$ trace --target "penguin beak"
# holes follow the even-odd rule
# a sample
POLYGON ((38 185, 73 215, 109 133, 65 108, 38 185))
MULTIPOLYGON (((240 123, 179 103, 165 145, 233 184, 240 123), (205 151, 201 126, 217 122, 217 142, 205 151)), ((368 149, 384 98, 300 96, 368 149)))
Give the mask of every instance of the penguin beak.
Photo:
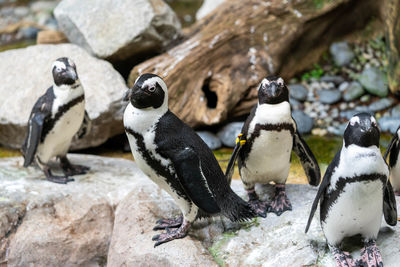
POLYGON ((270 83, 266 89, 268 93, 269 96, 273 98, 277 97, 278 95, 279 97, 280 92, 280 88, 278 87, 276 83, 270 83))
POLYGON ((123 101, 129 101, 132 93, 132 90, 130 89, 128 89, 125 94, 123 98, 123 101))
POLYGON ((72 80, 76 81, 78 78, 77 74, 74 68, 70 67, 68 67, 66 72, 67 76, 71 78, 72 80))

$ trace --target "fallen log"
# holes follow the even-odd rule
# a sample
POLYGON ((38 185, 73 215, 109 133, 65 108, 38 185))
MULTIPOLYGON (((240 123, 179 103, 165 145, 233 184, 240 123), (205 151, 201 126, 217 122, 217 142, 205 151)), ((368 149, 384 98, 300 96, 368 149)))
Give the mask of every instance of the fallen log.
POLYGON ((379 1, 367 0, 335 0, 327 1, 305 0, 289 1, 231 0, 223 3, 212 13, 192 26, 184 41, 165 53, 141 63, 132 70, 129 77, 129 86, 132 86, 136 78, 142 73, 151 72, 163 77, 169 87, 170 109, 192 126, 211 125, 217 124, 229 118, 247 113, 256 102, 258 84, 265 77, 272 74, 277 74, 287 79, 316 62, 331 42, 363 29, 373 17, 379 16, 379 1))

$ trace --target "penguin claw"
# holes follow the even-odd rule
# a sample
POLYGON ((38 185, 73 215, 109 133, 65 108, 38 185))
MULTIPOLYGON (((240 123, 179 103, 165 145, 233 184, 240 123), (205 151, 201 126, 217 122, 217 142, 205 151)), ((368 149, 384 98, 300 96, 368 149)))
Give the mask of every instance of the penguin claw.
POLYGON ((166 232, 153 236, 152 240, 156 242, 154 246, 155 247, 156 247, 164 243, 166 243, 175 239, 179 239, 184 238, 187 234, 190 226, 190 222, 184 221, 179 229, 171 230, 170 228, 166 228, 166 232))
POLYGON ((64 168, 63 167, 63 171, 66 176, 70 176, 77 175, 86 174, 90 169, 91 168, 86 166, 80 165, 72 165, 72 164, 68 166, 64 168))
POLYGON ((363 264, 359 266, 372 267, 383 267, 383 262, 381 254, 374 240, 369 240, 371 241, 366 242, 364 247, 361 252, 361 259, 360 263, 363 264))
POLYGON ((155 230, 161 230, 169 228, 177 228, 181 226, 183 221, 183 217, 182 215, 176 218, 166 219, 160 219, 156 221, 156 226, 152 229, 155 230))

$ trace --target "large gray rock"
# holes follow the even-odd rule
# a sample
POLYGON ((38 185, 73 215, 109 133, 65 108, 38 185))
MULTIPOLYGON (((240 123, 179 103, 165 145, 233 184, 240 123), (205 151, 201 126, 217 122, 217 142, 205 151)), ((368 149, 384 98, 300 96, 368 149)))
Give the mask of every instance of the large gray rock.
POLYGON ((335 42, 337 43, 333 43, 330 47, 330 52, 336 65, 341 66, 343 66, 349 64, 355 56, 354 53, 349 46, 347 42, 335 42))
POLYGON ((240 133, 244 123, 242 122, 231 122, 233 123, 229 123, 220 129, 217 133, 218 138, 219 138, 224 145, 228 147, 234 147, 236 144, 236 139, 237 137, 240 133))
POLYGON ((356 81, 353 81, 347 86, 343 95, 343 99, 347 102, 353 101, 353 100, 357 99, 362 96, 365 92, 361 84, 356 81))
POLYGON ((196 132, 207 145, 211 150, 215 150, 221 147, 222 144, 221 141, 214 133, 206 131, 198 131, 196 132))
POLYGON ((0 261, 10 266, 104 266, 112 233, 114 221, 114 210, 119 203, 129 192, 137 187, 139 181, 144 180, 142 172, 136 167, 132 161, 84 155, 70 155, 71 162, 82 164, 91 167, 90 172, 85 175, 75 176, 75 181, 64 185, 57 184, 46 181, 42 172, 32 167, 22 168, 23 158, 9 158, 0 160, 0 243, 0 261))
POLYGON ((304 134, 310 133, 314 125, 314 121, 311 117, 301 110, 293 110, 292 113, 293 118, 296 122, 297 126, 297 131, 298 129, 299 133, 304 134))
POLYGON ((123 132, 122 116, 125 105, 121 100, 127 89, 125 82, 118 72, 114 70, 111 64, 103 60, 94 58, 81 48, 72 44, 61 44, 59 45, 37 45, 22 49, 11 50, 0 53, 0 75, 2 79, 0 86, 0 94, 2 98, 0 102, 0 144, 16 148, 20 147, 26 134, 26 127, 30 112, 35 102, 53 83, 51 72, 51 67, 54 60, 60 57, 66 56, 71 58, 76 63, 78 74, 85 90, 86 108, 93 123, 92 132, 86 137, 80 140, 73 140, 72 149, 91 147, 99 145, 104 142, 110 137, 119 133, 123 132))
POLYGON ((121 60, 138 54, 145 51, 160 51, 181 34, 181 26, 177 17, 168 5, 161 0, 88 0, 84 1, 78 0, 64 0, 55 8, 54 13, 60 28, 72 43, 78 44, 97 57, 110 59, 121 60))
POLYGON ((379 69, 375 67, 367 67, 369 68, 365 68, 358 78, 359 81, 364 88, 371 94, 376 95, 380 97, 385 97, 387 96, 389 91, 387 83, 387 80, 384 73, 379 69))

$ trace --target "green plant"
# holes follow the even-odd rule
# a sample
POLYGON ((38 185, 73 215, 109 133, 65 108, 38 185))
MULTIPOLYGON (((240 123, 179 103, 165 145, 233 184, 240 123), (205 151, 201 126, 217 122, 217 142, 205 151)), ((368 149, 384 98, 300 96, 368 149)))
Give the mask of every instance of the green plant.
POLYGON ((310 79, 311 78, 319 79, 324 73, 324 71, 319 64, 314 64, 314 69, 310 70, 310 71, 303 74, 302 73, 301 80, 305 81, 310 79))

